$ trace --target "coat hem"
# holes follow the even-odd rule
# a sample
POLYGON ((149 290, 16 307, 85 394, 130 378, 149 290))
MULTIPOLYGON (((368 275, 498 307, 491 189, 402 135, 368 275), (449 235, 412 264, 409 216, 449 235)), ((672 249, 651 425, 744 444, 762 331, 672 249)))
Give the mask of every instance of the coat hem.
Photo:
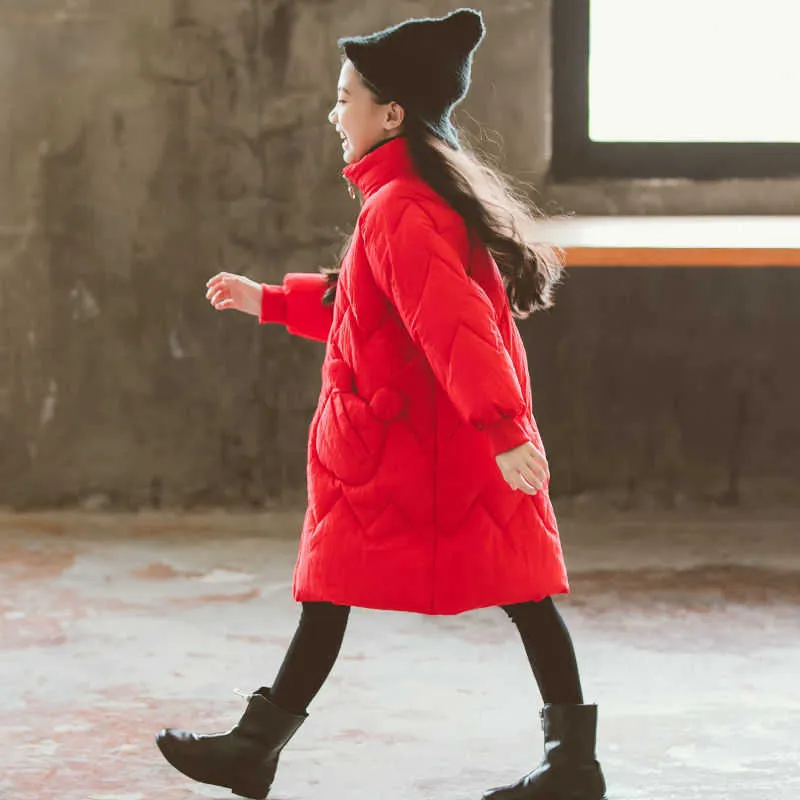
POLYGON ((443 605, 438 608, 426 607, 419 605, 384 602, 362 598, 347 599, 345 595, 338 596, 326 593, 314 594, 302 591, 293 591, 293 599, 297 602, 323 602, 335 605, 372 610, 412 613, 427 616, 454 616, 471 611, 530 602, 538 602, 550 596, 570 595, 570 584, 566 583, 555 587, 551 591, 527 592, 502 597, 497 601, 482 601, 478 603, 455 603, 451 606, 443 605))

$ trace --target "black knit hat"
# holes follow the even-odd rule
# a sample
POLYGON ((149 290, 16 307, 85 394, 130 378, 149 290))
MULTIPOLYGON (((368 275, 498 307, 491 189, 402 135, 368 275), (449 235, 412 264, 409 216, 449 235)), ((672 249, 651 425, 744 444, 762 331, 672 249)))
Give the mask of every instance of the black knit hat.
POLYGON ((361 75, 384 99, 397 101, 411 115, 423 122, 432 132, 455 148, 459 147, 457 133, 450 119, 452 110, 466 95, 469 87, 473 53, 486 35, 481 13, 466 7, 439 18, 415 18, 366 36, 342 38, 337 43, 361 75))

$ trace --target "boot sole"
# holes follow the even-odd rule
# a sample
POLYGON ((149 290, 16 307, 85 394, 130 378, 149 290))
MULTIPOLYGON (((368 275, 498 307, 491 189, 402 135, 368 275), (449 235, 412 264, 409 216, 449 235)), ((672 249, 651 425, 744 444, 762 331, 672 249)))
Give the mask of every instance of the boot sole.
POLYGON ((234 786, 226 787, 231 789, 232 794, 252 800, 266 800, 271 786, 265 790, 259 786, 259 788, 245 781, 241 782, 237 782, 234 786))
MULTIPOLYGON (((561 800, 583 800, 587 797, 584 792, 579 794, 574 794, 558 799, 561 800)), ((480 800, 503 800, 502 795, 496 795, 484 794, 480 800)), ((599 800, 609 800, 607 794, 603 794, 599 800)))

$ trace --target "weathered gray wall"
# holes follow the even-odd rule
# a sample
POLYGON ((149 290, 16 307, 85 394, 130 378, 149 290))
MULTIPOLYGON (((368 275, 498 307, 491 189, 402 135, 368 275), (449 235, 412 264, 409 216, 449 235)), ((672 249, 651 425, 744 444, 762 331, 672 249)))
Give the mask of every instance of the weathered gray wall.
MULTIPOLYGON (((322 346, 293 339, 276 327, 260 330, 251 318, 213 313, 204 300, 204 281, 220 268, 275 282, 288 270, 309 271, 330 262, 357 209, 343 191, 339 146, 325 119, 338 71, 336 36, 375 29, 412 15, 440 14, 459 2, 359 2, 349 0, 0 0, 0 412, 0 505, 51 505, 104 497, 116 504, 257 503, 302 492, 306 427, 316 400, 322 346)), ((748 382, 727 344, 726 330, 738 330, 751 360, 778 359, 780 336, 797 336, 796 314, 786 298, 799 287, 794 275, 730 276, 691 277, 627 272, 573 276, 555 313, 523 325, 537 378, 537 410, 554 463, 557 489, 664 487, 672 497, 687 474, 701 491, 716 491, 733 456, 718 450, 737 423, 725 381, 748 382), (693 411, 691 381, 715 382, 702 408, 720 407, 719 432, 693 448, 692 434, 705 428, 693 411), (677 401, 672 380, 693 351, 713 304, 716 335, 685 371, 677 401), (675 306, 694 308, 694 336, 674 331, 675 306), (745 337, 734 318, 744 311, 764 347, 745 337), (751 288, 764 300, 755 312, 748 302, 751 288), (636 354, 631 356, 630 325, 638 326, 636 354), (622 354, 637 359, 638 369, 624 370, 622 354), (772 314, 772 301, 784 302, 783 316, 772 314), (680 465, 699 454, 688 473, 680 465)), ((490 34, 477 59, 472 93, 460 119, 494 151, 501 140, 505 168, 538 187, 544 204, 592 213, 781 212, 797 210, 798 183, 693 185, 632 183, 561 187, 547 186, 549 95, 549 2, 496 0, 483 4, 490 34)), ((749 433, 761 446, 753 475, 770 477, 791 441, 793 412, 780 405, 767 437, 749 433)), ((756 413, 766 412, 762 389, 756 413)))

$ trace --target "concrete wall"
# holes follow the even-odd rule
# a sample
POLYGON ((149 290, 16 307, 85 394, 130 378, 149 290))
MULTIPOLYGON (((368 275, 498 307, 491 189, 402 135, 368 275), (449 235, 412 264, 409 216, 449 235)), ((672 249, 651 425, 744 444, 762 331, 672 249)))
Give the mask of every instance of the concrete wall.
MULTIPOLYGON (((221 268, 275 283, 287 271, 310 271, 331 262, 358 209, 342 190, 339 144, 326 122, 339 63, 334 40, 344 33, 367 32, 412 15, 440 14, 458 2, 356 2, 352 0, 0 0, 0 312, 0 503, 18 507, 83 502, 129 506, 202 503, 257 504, 303 493, 306 428, 316 400, 322 347, 236 315, 213 313, 204 300, 204 281, 221 268)), ((748 364, 761 364, 777 383, 792 361, 786 341, 797 340, 797 278, 787 273, 688 275, 610 271, 572 276, 555 312, 523 325, 536 375, 537 412, 552 453, 556 492, 609 487, 636 495, 660 486, 672 498, 685 485, 713 494, 729 485, 730 447, 740 397, 728 385, 748 386, 748 364), (687 309, 695 327, 675 326, 675 308, 687 309), (729 331, 749 355, 743 361, 731 353, 729 331), (719 433, 712 435, 702 420, 716 409, 719 433), (692 380, 711 388, 693 401, 692 380)), ((800 184, 775 181, 750 184, 613 183, 549 187, 549 2, 494 0, 483 4, 490 36, 477 58, 473 89, 460 121, 519 178, 539 185, 544 206, 593 213, 796 212, 800 184)), ((784 452, 797 439, 797 371, 789 391, 775 389, 777 407, 762 384, 750 421, 769 410, 768 435, 749 433, 758 455, 744 470, 765 479, 795 464, 784 452)))

